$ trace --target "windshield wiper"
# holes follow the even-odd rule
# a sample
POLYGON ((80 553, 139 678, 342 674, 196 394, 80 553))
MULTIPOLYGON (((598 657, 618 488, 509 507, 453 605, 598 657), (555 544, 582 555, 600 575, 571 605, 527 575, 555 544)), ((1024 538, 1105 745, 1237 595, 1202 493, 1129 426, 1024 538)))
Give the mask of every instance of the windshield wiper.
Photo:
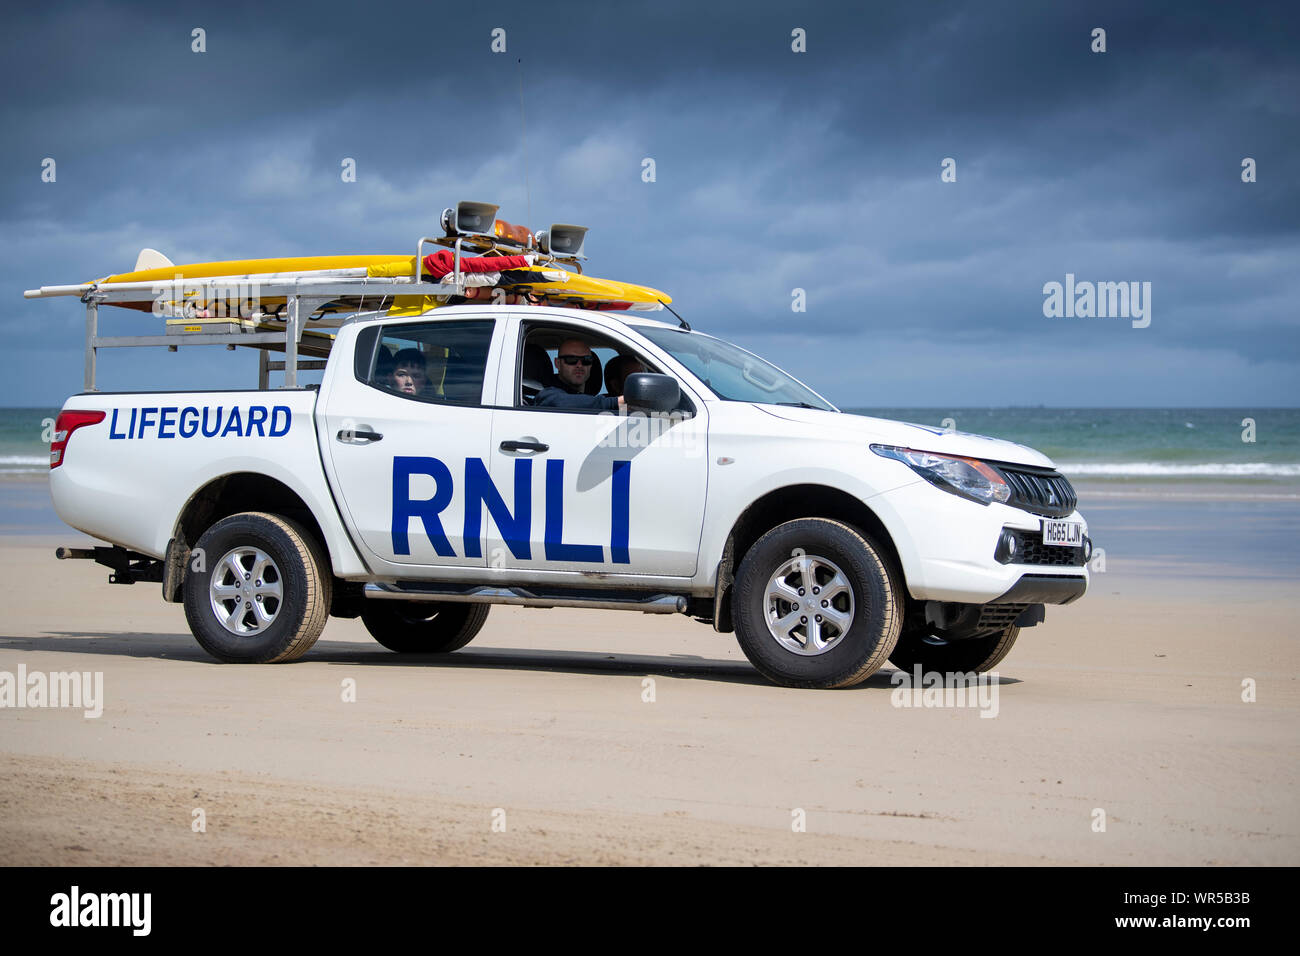
POLYGON ((809 403, 800 401, 801 402, 782 402, 774 403, 782 406, 804 408, 818 410, 826 410, 809 403))

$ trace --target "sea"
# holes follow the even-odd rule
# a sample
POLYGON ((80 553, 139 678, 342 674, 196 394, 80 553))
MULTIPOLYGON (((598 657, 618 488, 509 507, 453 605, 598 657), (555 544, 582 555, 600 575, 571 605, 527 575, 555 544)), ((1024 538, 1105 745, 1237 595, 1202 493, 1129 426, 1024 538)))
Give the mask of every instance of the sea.
MULTIPOLYGON (((1046 453, 1071 480, 1166 480, 1179 483, 1210 481, 1257 487, 1263 484, 1300 487, 1300 409, 1292 408, 1111 408, 979 407, 973 408, 845 408, 849 412, 1012 440, 1046 453)), ((48 434, 58 413, 58 408, 0 408, 0 478, 43 475, 48 472, 48 434)))
POLYGON ((1073 481, 1132 479, 1290 485, 1300 488, 1300 409, 1186 408, 1080 408, 1006 407, 998 408, 851 408, 844 411, 1011 440, 1043 452, 1073 481))

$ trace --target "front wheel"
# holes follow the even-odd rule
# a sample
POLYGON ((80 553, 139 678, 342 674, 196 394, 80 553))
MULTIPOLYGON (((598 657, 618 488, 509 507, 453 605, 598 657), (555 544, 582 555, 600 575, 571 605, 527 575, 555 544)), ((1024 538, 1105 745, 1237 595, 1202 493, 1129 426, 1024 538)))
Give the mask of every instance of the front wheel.
POLYGON ((911 672, 919 665, 923 672, 961 673, 986 672, 1003 660, 1013 647, 1021 628, 1012 625, 993 634, 981 637, 949 641, 921 632, 907 634, 901 638, 889 657, 890 663, 901 670, 911 672))
POLYGON ((378 643, 390 650, 401 653, 448 653, 459 649, 470 642, 486 621, 491 605, 473 603, 408 601, 385 601, 372 601, 361 613, 363 624, 378 643))
POLYGON ((902 612, 898 586, 879 545, 848 525, 821 517, 789 521, 767 532, 747 552, 737 572, 732 608, 738 642, 750 662, 771 681, 784 686, 813 688, 842 688, 861 682, 881 667, 894 647, 901 629, 902 612))
POLYGON ((306 652, 316 641, 327 622, 331 601, 332 580, 326 555, 314 537, 297 523, 273 514, 252 512, 232 515, 213 524, 197 541, 196 553, 203 558, 202 570, 189 570, 183 585, 185 615, 197 642, 213 656, 227 663, 272 663, 292 661, 306 652))

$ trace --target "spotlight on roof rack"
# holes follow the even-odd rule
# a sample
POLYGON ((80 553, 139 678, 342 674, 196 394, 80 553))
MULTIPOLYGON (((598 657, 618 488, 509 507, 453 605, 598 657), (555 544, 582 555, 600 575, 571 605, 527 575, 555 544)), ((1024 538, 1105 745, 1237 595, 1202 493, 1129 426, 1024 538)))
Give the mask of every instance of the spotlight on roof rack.
POLYGON ((543 253, 554 255, 571 256, 575 258, 584 258, 583 251, 588 227, 568 224, 553 224, 550 229, 541 231, 537 235, 538 246, 543 253))
POLYGON ((498 240, 527 249, 531 249, 534 241, 534 236, 526 226, 512 224, 503 220, 497 219, 491 232, 498 240))
POLYGON ((461 201, 454 209, 450 208, 443 211, 441 221, 442 226, 448 236, 467 235, 492 235, 493 225, 499 206, 493 204, 465 201, 461 201))

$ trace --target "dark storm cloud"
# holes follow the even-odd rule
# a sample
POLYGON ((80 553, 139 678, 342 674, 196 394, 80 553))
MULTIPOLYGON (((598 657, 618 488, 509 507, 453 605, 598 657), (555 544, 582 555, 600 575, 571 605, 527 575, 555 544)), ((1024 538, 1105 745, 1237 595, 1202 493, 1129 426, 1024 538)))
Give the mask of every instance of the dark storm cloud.
MULTIPOLYGON (((1019 376, 1023 396, 989 384, 1016 354, 1087 353, 1091 376, 1127 369, 1109 392, 1129 402, 1193 401, 1127 372, 1134 354, 1219 386, 1218 402, 1294 402, 1300 255, 1295 17, 1287 5, 1103 4, 1080 10, 1041 3, 825 4, 385 5, 319 4, 294 9, 256 5, 51 5, 15 13, 0 66, 7 145, 0 163, 1 287, 10 297, 0 332, 11 356, 42 345, 56 328, 68 362, 48 402, 77 387, 76 320, 66 302, 23 303, 20 289, 127 270, 141 245, 157 246, 177 261, 300 253, 406 250, 458 198, 500 201, 505 219, 590 223, 593 272, 666 287, 697 325, 746 343, 774 343, 803 378, 845 384, 830 396, 846 404, 922 402, 924 395, 864 394, 872 380, 844 373, 867 360, 899 366, 927 347, 962 354, 970 373, 947 386, 964 401, 1056 401, 1054 377, 1019 376), (1094 281, 1140 280, 1153 283, 1153 325, 1138 331, 1121 320, 1045 319, 1042 286, 1068 274, 1094 281), (517 57, 527 80, 527 154, 522 150, 517 57), (507 29, 508 55, 488 52, 490 30, 507 29), (1240 182, 1242 156, 1259 160, 1259 183, 1240 182), (58 159, 58 183, 39 182, 40 160, 58 159), (958 182, 939 183, 942 158, 957 159, 958 182), (792 27, 807 29, 808 53, 790 52, 792 27), (191 28, 207 30, 207 54, 190 52, 191 28), (358 182, 339 181, 341 158, 357 160, 358 182), (1088 50, 1094 26, 1107 29, 1107 53, 1088 50), (790 312, 792 288, 807 290, 809 312, 790 312), (656 160, 657 182, 640 181, 642 158, 656 160)), ((20 376, 0 401, 24 401, 20 376)))

